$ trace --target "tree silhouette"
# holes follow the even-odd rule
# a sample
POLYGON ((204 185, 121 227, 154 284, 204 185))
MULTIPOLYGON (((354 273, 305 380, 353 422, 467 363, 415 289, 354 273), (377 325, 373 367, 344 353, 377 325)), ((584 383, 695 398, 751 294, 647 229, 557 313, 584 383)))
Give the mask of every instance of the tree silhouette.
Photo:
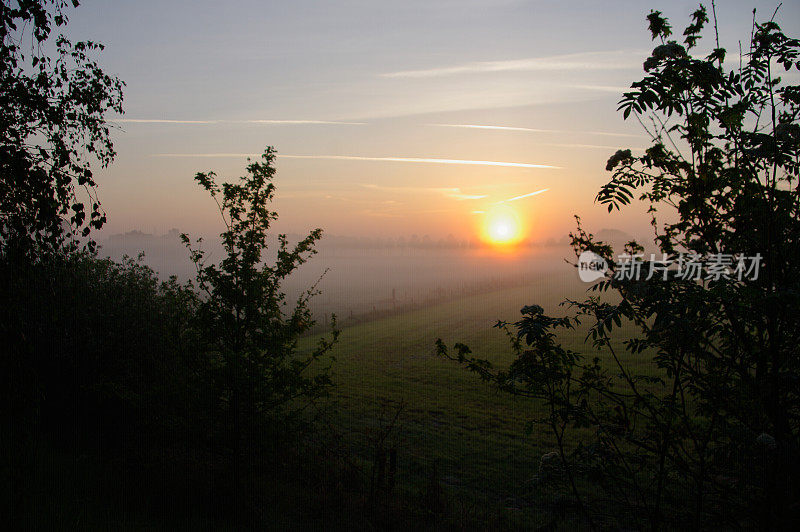
POLYGON ((705 528, 719 525, 771 529, 793 528, 800 518, 800 394, 799 312, 800 308, 800 86, 783 83, 778 72, 800 69, 800 41, 784 35, 776 21, 754 22, 750 44, 730 70, 718 38, 707 57, 693 55, 709 16, 703 5, 695 11, 680 43, 671 39, 671 24, 656 10, 647 16, 652 37, 659 43, 644 64, 645 76, 623 95, 619 108, 625 118, 636 117, 651 137, 652 144, 641 156, 619 149, 606 164, 613 178, 598 192, 597 201, 615 211, 637 200, 648 203, 658 253, 645 258, 642 246, 633 241, 626 246, 625 258, 615 263, 613 249, 579 227, 571 236, 576 256, 590 250, 611 265, 607 276, 591 287, 592 294, 583 301, 565 301, 575 313, 562 318, 548 317, 538 305, 522 308, 523 318, 512 326, 498 323, 511 334, 517 358, 507 371, 495 371, 459 343, 454 355, 439 341, 438 352, 461 362, 509 392, 543 400, 550 410, 538 421, 556 435, 573 496, 591 524, 599 526, 610 521, 623 526, 705 528), (557 332, 582 325, 588 326, 588 340, 607 356, 589 360, 559 345, 557 332), (593 437, 572 449, 563 444, 565 432, 574 425, 593 428, 593 437), (595 491, 590 504, 583 482, 603 489, 604 498, 595 491), (690 261, 706 267, 687 275, 690 261), (642 277, 628 275, 636 261, 642 277))
POLYGON ((74 236, 88 236, 91 230, 101 228, 106 218, 98 198, 90 162, 94 159, 102 166, 108 165, 115 156, 105 115, 108 111, 122 112, 122 81, 104 73, 92 57, 104 47, 92 41, 71 42, 62 34, 54 35, 55 30, 67 25, 66 0, 44 0, 12 2, 5 0, 0 5, 0 173, 0 241, 5 249, 10 245, 26 248, 33 243, 57 248, 74 236))
POLYGON ((284 430, 287 411, 303 406, 324 394, 331 383, 323 360, 339 336, 334 317, 331 325, 332 337, 320 339, 317 347, 307 354, 297 353, 297 339, 315 323, 307 302, 316 292, 315 286, 307 289, 290 308, 280 284, 315 252, 314 245, 323 232, 318 228, 292 247, 285 234, 278 235, 277 257, 273 264, 265 265, 263 254, 268 248, 270 226, 278 214, 268 208, 274 196, 275 150, 269 146, 259 161, 248 161, 247 174, 237 183, 217 184, 215 172, 197 173, 195 179, 215 200, 226 228, 221 237, 226 256, 217 264, 207 264, 204 252, 184 234, 180 237, 190 250, 192 260, 197 267, 197 283, 201 296, 195 323, 201 342, 196 368, 211 387, 218 416, 214 418, 213 436, 217 443, 216 448, 230 452, 234 504, 239 505, 244 463, 264 443, 266 434, 275 434, 276 424, 284 430))

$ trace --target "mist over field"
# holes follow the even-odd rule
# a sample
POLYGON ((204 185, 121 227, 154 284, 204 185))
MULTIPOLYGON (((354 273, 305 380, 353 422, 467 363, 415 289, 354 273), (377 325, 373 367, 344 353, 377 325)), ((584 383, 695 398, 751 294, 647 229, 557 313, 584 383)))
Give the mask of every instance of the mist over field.
MULTIPOLYGON (((394 239, 373 239, 325 235, 320 242, 317 253, 289 277, 283 287, 290 301, 315 286, 319 292, 309 302, 318 322, 326 321, 333 312, 341 319, 414 308, 463 296, 490 292, 499 289, 525 285, 543 278, 551 279, 560 286, 580 286, 580 282, 574 268, 575 257, 566 237, 559 241, 531 242, 512 250, 502 251, 465 240, 461 241, 452 238, 432 239, 426 236, 394 239)), ((195 268, 184 245, 179 240, 179 231, 174 229, 160 236, 136 231, 110 236, 101 242, 101 255, 120 260, 124 256, 137 257, 140 252, 144 253, 143 262, 151 266, 163 279, 175 274, 181 281, 194 278, 195 268)), ((200 246, 207 251, 209 262, 218 261, 224 254, 216 238, 206 238, 200 246)), ((597 235, 620 246, 632 237, 620 230, 604 229, 597 235)), ((274 245, 263 254, 267 263, 274 259, 274 245)), ((299 241, 299 235, 289 235, 289 242, 299 241)))

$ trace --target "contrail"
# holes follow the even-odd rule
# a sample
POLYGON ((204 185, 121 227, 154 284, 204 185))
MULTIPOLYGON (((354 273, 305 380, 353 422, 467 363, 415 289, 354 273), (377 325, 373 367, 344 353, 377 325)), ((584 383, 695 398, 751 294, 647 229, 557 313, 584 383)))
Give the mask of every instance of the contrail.
POLYGON ((320 159, 343 160, 377 161, 438 164, 473 165, 507 167, 527 168, 550 169, 559 169, 559 166, 525 163, 496 161, 472 160, 425 158, 385 157, 340 156, 336 155, 279 155, 279 157, 299 159, 320 159))
POLYGON ((268 119, 230 120, 229 119, 211 120, 184 120, 162 119, 138 119, 122 118, 113 120, 114 122, 125 123, 158 124, 182 124, 203 125, 226 124, 258 124, 281 125, 366 125, 366 122, 333 121, 327 120, 290 120, 268 119))
MULTIPOLYGON (((620 146, 603 145, 585 144, 556 143, 544 143, 540 145, 557 147, 572 148, 600 149, 609 150, 616 150, 620 149, 620 146)), ((646 148, 634 147, 629 148, 635 151, 644 151, 646 148)))
POLYGON ((407 187, 385 186, 372 183, 366 183, 361 185, 366 188, 398 192, 407 192, 425 193, 436 192, 441 193, 446 197, 458 200, 474 200, 483 199, 488 196, 484 194, 469 194, 463 193, 459 187, 407 187))
POLYGON ((113 122, 126 123, 145 123, 168 124, 215 124, 220 122, 216 120, 183 120, 161 119, 114 119, 113 122))
MULTIPOLYGON (((278 158, 291 159, 315 159, 340 160, 391 162, 418 163, 439 164, 470 165, 506 167, 544 169, 560 169, 561 167, 550 165, 497 161, 448 159, 426 158, 384 157, 374 157, 331 155, 302 155, 280 154, 278 158)), ((234 158, 257 157, 261 154, 231 153, 161 153, 152 155, 158 157, 179 157, 188 158, 192 157, 205 158, 234 158)))
POLYGON ((462 128, 475 129, 498 130, 518 131, 533 132, 551 132, 553 130, 505 126, 487 125, 467 124, 426 124, 430 126, 441 127, 462 128))
POLYGON ((253 120, 229 120, 224 122, 235 123, 265 124, 288 125, 366 125, 366 122, 331 121, 319 120, 261 120, 255 119, 253 120))
POLYGON ((632 51, 620 50, 618 51, 602 51, 518 59, 474 62, 426 69, 397 71, 384 73, 379 76, 386 78, 427 78, 465 74, 496 72, 533 71, 576 71, 599 70, 620 70, 636 68, 640 65, 640 58, 643 54, 632 51))
POLYGON ((556 133, 585 134, 618 137, 640 138, 642 135, 597 131, 564 130, 556 129, 544 129, 506 126, 492 125, 466 124, 443 124, 438 123, 434 124, 426 124, 430 126, 473 129, 496 130, 517 131, 524 132, 547 133, 556 133))
POLYGON ((497 202, 497 204, 510 202, 533 196, 540 194, 549 190, 549 189, 545 188, 547 189, 543 189, 522 195, 518 196, 508 199, 497 202))

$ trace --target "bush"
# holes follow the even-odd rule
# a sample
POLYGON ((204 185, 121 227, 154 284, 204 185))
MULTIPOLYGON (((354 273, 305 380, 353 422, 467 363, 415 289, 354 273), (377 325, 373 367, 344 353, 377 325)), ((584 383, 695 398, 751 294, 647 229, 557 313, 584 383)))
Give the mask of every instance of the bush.
POLYGON ((197 268, 197 283, 201 296, 193 323, 199 338, 196 366, 198 374, 210 392, 211 434, 215 465, 215 483, 222 483, 230 499, 229 509, 234 509, 243 502, 244 477, 251 471, 255 457, 265 458, 274 455, 274 443, 292 432, 293 414, 323 396, 331 385, 325 361, 339 334, 333 321, 331 339, 321 339, 317 347, 308 354, 297 352, 297 339, 315 324, 307 301, 316 293, 312 286, 290 307, 280 287, 283 280, 315 253, 314 244, 323 234, 318 228, 292 247, 284 235, 278 235, 277 257, 274 264, 265 264, 263 258, 269 242, 268 230, 278 214, 268 209, 274 194, 275 150, 268 146, 260 161, 248 162, 246 175, 236 183, 217 184, 214 172, 198 173, 194 179, 214 198, 226 229, 220 236, 226 255, 218 264, 208 264, 202 250, 192 245, 188 235, 181 235, 197 268))
POLYGON ((189 320, 197 302, 191 290, 172 279, 161 283, 151 268, 127 257, 121 264, 86 253, 46 254, 36 261, 14 260, 6 253, 0 260, 0 274, 3 278, 0 329, 3 338, 2 369, 10 379, 2 409, 12 440, 4 443, 13 445, 9 464, 17 516, 25 513, 26 500, 37 487, 30 484, 37 476, 37 457, 44 447, 71 457, 96 457, 100 468, 110 468, 121 474, 135 464, 135 469, 174 467, 177 462, 167 459, 167 453, 187 457, 186 443, 189 379, 185 360, 190 342, 189 320))
POLYGON ((775 20, 754 24, 749 49, 737 68, 726 71, 725 50, 717 43, 709 55, 697 58, 695 48, 709 16, 701 5, 684 32, 683 45, 671 40, 671 25, 656 11, 647 16, 651 33, 660 43, 644 64, 645 74, 619 102, 624 117, 649 118, 652 146, 636 157, 631 150, 618 150, 606 164, 613 176, 596 197, 610 211, 626 207, 637 197, 648 205, 659 253, 645 257, 643 246, 631 241, 615 265, 613 249, 580 228, 571 237, 576 256, 589 251, 611 264, 607 277, 594 284, 584 301, 565 301, 574 314, 559 318, 547 316, 539 305, 522 308, 523 317, 509 330, 517 358, 507 371, 496 372, 459 344, 454 356, 439 342, 439 352, 462 362, 508 392, 544 400, 550 411, 537 420, 556 436, 574 499, 589 523, 654 529, 664 525, 697 529, 721 526, 793 530, 800 522, 800 394, 800 358, 798 352, 800 297, 800 226, 797 207, 800 203, 800 86, 785 84, 777 73, 800 69, 800 41, 784 35, 775 20), (588 359, 559 345, 558 332, 588 324, 588 341, 607 356, 588 359), (573 449, 564 445, 564 433, 575 426, 592 428, 593 436, 573 449), (591 485, 592 505, 587 499, 586 485, 591 485), (636 262, 641 276, 630 275, 636 262), (705 259, 705 273, 695 266, 705 259))

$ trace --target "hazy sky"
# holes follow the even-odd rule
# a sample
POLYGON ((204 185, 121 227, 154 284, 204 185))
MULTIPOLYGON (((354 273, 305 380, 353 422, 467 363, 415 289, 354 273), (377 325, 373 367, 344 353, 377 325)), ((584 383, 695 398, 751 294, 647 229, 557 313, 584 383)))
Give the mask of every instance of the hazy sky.
MULTIPOLYGON (((647 145, 637 122, 623 122, 615 106, 626 86, 641 77, 641 65, 652 48, 644 17, 654 7, 669 16, 679 37, 697 3, 693 1, 592 1, 560 2, 499 0, 287 2, 227 1, 85 1, 71 15, 70 36, 97 40, 107 45, 100 64, 126 81, 125 114, 114 137, 119 156, 112 168, 100 174, 101 196, 110 218, 105 234, 133 229, 161 232, 173 227, 194 232, 212 232, 219 226, 213 204, 191 179, 196 171, 212 169, 225 178, 242 174, 245 154, 258 154, 269 144, 278 148, 278 229, 295 233, 319 226, 334 234, 389 236, 416 234, 474 236, 486 212, 499 202, 514 208, 531 239, 561 237, 574 226, 572 214, 580 214, 591 228, 616 227, 636 233, 645 218, 636 213, 609 215, 592 201, 598 187, 608 179, 604 162, 617 148, 647 145)), ((724 1, 717 6, 721 41, 732 52, 748 35, 753 2, 724 1)), ((784 2, 778 18, 787 34, 800 35, 800 1, 784 2)), ((757 2, 759 13, 768 19, 777 3, 757 2)))

